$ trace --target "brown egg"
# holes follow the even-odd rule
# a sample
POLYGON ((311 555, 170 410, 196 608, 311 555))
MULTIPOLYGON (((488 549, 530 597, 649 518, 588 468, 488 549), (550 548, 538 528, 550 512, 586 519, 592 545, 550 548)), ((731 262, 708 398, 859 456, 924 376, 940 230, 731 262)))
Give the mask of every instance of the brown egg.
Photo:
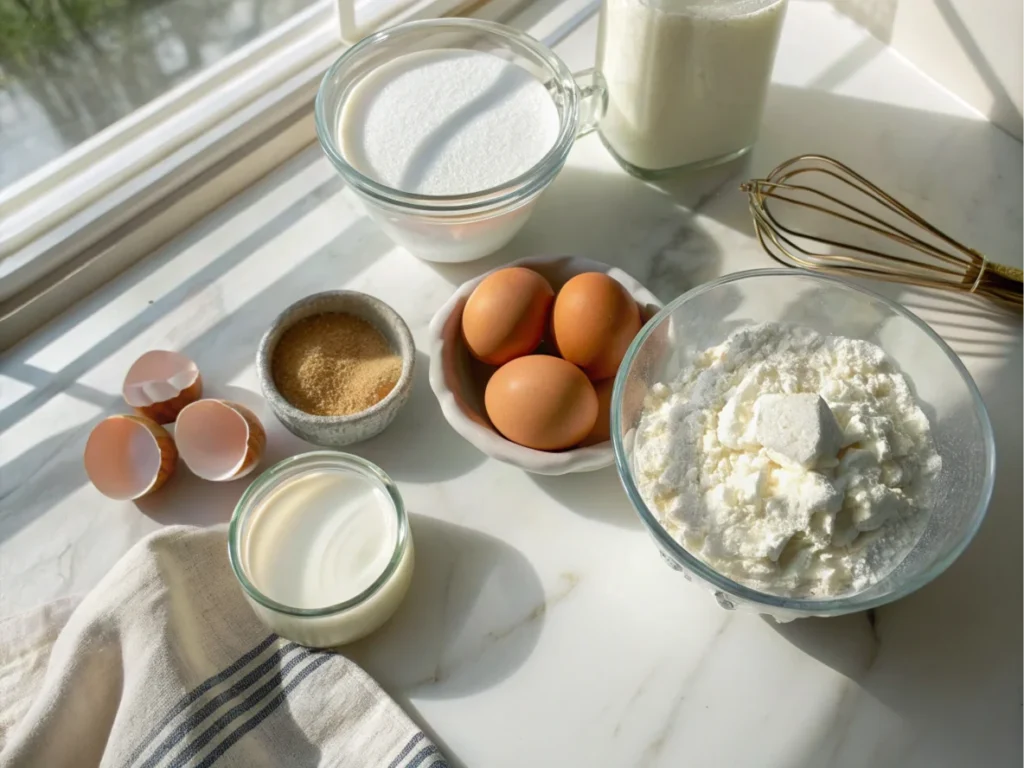
POLYGON ((533 352, 540 343, 546 329, 555 293, 546 279, 534 271, 519 266, 497 271, 485 278, 474 290, 467 301, 462 314, 462 327, 463 337, 470 352, 474 357, 490 365, 501 365, 513 359, 533 352))
POLYGON ((487 414, 498 431, 509 440, 530 448, 552 451, 568 448, 580 442, 594 427, 598 410, 598 399, 593 386, 579 368, 557 357, 542 355, 532 355, 518 358, 502 366, 490 379, 485 390, 485 406, 487 414))
POLYGON ((598 414, 594 426, 581 443, 581 446, 595 445, 610 440, 610 416, 612 395, 615 379, 608 378, 593 384, 598 398, 598 414))
POLYGON ((575 276, 562 287, 554 303, 552 330, 555 342, 563 358, 581 367, 591 379, 595 381, 614 376, 629 345, 641 328, 640 312, 637 304, 622 285, 605 273, 590 272, 575 276))

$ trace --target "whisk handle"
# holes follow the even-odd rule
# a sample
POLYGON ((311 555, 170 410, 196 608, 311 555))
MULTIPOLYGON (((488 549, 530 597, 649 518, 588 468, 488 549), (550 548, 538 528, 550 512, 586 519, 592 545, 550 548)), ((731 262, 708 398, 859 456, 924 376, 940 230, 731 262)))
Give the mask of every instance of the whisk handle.
POLYGON ((1024 283, 1024 272, 1020 268, 1012 267, 997 263, 990 262, 987 266, 987 270, 1019 283, 1024 283))

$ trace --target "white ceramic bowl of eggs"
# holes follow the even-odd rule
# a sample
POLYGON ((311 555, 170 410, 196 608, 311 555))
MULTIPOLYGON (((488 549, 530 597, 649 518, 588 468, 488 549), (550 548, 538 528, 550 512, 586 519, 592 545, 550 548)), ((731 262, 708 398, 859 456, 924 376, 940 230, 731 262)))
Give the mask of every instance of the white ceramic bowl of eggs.
POLYGON ((656 313, 662 304, 644 286, 620 269, 581 256, 531 257, 508 264, 461 285, 431 320, 427 347, 430 357, 429 381, 448 423, 465 439, 486 455, 533 473, 551 475, 597 470, 613 464, 614 456, 609 436, 609 412, 614 376, 626 348, 644 322, 656 313))

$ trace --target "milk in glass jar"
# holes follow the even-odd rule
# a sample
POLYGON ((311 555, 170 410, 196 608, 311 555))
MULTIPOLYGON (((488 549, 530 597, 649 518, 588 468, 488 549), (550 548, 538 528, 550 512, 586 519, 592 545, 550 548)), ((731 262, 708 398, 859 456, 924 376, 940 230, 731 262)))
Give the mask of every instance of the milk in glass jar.
POLYGON ((599 33, 597 64, 607 86, 607 106, 598 128, 606 145, 626 168, 640 176, 659 176, 673 171, 710 166, 740 156, 753 145, 758 132, 787 0, 603 0, 599 33))

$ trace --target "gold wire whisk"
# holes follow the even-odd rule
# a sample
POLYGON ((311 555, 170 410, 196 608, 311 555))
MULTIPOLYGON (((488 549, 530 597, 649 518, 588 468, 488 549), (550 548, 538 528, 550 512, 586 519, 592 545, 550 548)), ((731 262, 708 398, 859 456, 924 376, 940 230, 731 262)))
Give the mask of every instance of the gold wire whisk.
POLYGON ((769 256, 784 265, 843 275, 852 275, 973 294, 1020 312, 1022 308, 1022 270, 989 261, 985 256, 955 240, 843 163, 827 156, 810 154, 798 156, 779 165, 766 178, 750 180, 740 186, 747 195, 759 241, 769 256), (790 220, 798 216, 828 216, 800 229, 790 220), (836 228, 848 230, 849 236, 833 235, 836 228))

